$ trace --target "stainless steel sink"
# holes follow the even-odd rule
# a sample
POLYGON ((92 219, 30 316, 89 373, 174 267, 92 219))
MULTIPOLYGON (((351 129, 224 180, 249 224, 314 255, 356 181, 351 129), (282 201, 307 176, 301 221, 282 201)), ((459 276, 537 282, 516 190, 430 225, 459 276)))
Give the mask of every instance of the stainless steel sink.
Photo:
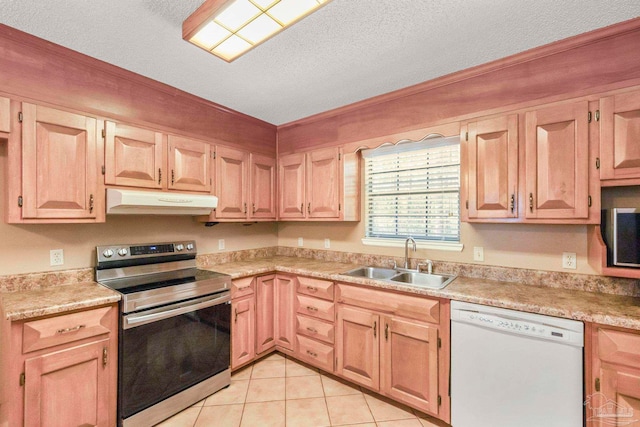
POLYGON ((416 272, 403 272, 390 278, 390 281, 410 284, 417 287, 423 287, 435 289, 442 289, 446 286, 458 276, 452 275, 431 274, 416 272))
POLYGON ((388 281, 415 287, 437 289, 442 289, 457 277, 456 275, 434 274, 378 267, 364 266, 341 273, 344 275, 355 277, 360 277, 388 281))
POLYGON ((361 267, 354 269, 341 274, 349 276, 356 277, 362 277, 374 279, 382 279, 380 280, 389 279, 398 274, 397 270, 393 269, 377 267, 361 267))

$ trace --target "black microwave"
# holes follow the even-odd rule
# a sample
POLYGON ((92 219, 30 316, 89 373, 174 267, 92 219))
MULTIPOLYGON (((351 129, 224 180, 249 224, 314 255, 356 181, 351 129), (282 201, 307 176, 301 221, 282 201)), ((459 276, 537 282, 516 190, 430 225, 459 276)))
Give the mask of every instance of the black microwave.
POLYGON ((608 265, 626 267, 633 267, 640 268, 640 208, 615 208, 602 211, 602 221, 604 237, 607 248, 607 253, 608 265))

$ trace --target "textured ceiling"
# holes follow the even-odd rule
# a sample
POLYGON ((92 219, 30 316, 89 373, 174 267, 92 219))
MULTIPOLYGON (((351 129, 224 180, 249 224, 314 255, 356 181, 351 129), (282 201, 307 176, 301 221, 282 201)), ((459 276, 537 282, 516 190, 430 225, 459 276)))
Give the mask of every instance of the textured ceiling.
POLYGON ((606 2, 581 0, 335 0, 317 12, 230 64, 223 61, 182 40, 181 22, 201 4, 204 0, 0 0, 0 22, 121 67, 274 124, 281 124, 434 78, 574 35, 640 16, 640 0, 617 0, 606 2))

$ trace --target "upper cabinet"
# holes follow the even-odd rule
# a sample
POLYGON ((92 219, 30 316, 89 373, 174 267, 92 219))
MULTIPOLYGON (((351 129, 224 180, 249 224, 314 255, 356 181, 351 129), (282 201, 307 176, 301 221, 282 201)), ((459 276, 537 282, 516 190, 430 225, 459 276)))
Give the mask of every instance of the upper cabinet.
POLYGON ((19 131, 11 135, 17 139, 10 144, 8 169, 9 173, 9 205, 8 222, 95 222, 104 221, 104 195, 98 181, 102 162, 101 125, 95 118, 28 103, 14 103, 20 111, 15 111, 16 118, 20 117, 22 122, 19 131), (15 201, 11 199, 19 191, 15 201))
POLYGON ((283 220, 334 220, 355 221, 359 220, 359 158, 357 154, 343 156, 341 149, 337 147, 317 150, 306 153, 298 153, 280 156, 278 161, 279 195, 279 218, 283 220))
POLYGON ((165 189, 172 190, 202 192, 209 193, 211 189, 210 165, 211 147, 209 143, 172 135, 166 136, 159 132, 128 125, 107 121, 105 137, 105 185, 129 186, 161 190, 165 189))
POLYGON ((587 100, 528 111, 525 116, 526 176, 526 202, 525 217, 543 219, 587 219, 589 215, 589 112, 587 100))
POLYGON ((275 194, 276 190, 276 163, 275 158, 226 147, 217 146, 215 152, 215 161, 214 165, 215 173, 215 188, 214 193, 218 198, 218 208, 208 217, 201 218, 207 221, 257 221, 276 220, 275 194))
POLYGON ((601 98, 600 103, 600 179, 605 180, 613 180, 636 179, 640 178, 640 90, 601 98))
POLYGON ((8 98, 0 97, 0 138, 4 134, 9 134, 10 130, 10 101, 8 98))
POLYGON ((465 138, 468 142, 468 219, 485 218, 513 218, 518 216, 516 199, 518 191, 518 117, 516 113, 511 115, 477 120, 468 124, 465 133, 465 138))

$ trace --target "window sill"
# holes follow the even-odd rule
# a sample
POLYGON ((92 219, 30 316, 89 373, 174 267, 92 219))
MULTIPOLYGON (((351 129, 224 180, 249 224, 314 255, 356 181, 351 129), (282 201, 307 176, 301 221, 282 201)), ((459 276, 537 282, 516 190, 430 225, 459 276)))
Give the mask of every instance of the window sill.
MULTIPOLYGON (((461 252, 465 246, 461 243, 449 242, 428 242, 416 240, 416 247, 422 249, 432 249, 437 250, 461 252)), ((364 245, 391 247, 405 247, 405 241, 398 239, 372 238, 364 238, 361 240, 364 245)))

